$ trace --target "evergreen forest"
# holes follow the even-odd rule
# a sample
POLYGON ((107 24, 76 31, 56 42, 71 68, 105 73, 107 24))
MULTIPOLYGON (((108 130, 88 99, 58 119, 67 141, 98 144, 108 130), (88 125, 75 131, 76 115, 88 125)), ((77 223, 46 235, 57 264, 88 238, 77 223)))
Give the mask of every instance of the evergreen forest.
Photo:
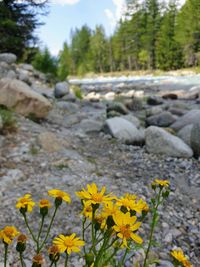
POLYGON ((0 7, 0 52, 8 51, 16 53, 22 60, 32 62, 35 67, 45 72, 49 72, 63 80, 69 75, 82 75, 89 72, 98 73, 132 70, 153 70, 157 69, 166 70, 173 70, 190 67, 198 67, 200 64, 200 0, 186 0, 184 5, 180 6, 180 0, 171 0, 167 1, 157 0, 127 0, 127 10, 123 20, 119 21, 117 26, 112 36, 106 36, 105 31, 102 25, 97 25, 95 29, 90 29, 86 24, 79 28, 72 29, 69 43, 65 42, 57 58, 52 57, 47 47, 41 51, 37 46, 37 40, 33 33, 35 28, 41 23, 37 20, 36 12, 47 12, 48 1, 41 1, 37 5, 35 0, 29 1, 31 5, 27 6, 12 0, 3 0, 0 7))

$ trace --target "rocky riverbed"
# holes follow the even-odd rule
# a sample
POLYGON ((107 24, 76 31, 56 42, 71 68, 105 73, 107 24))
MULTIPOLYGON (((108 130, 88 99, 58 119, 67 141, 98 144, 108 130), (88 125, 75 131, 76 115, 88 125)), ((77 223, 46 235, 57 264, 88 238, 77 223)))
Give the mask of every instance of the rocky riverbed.
MULTIPOLYGON (((148 85, 152 90, 143 90, 145 85, 136 88, 118 85, 118 92, 107 86, 106 91, 99 90, 87 92, 86 88, 82 88, 83 100, 77 99, 73 93, 69 91, 68 85, 58 84, 56 89, 45 88, 45 80, 33 77, 33 69, 27 70, 27 66, 22 66, 16 71, 16 66, 12 64, 14 78, 21 81, 19 74, 21 69, 26 68, 26 80, 31 88, 44 96, 51 104, 51 109, 46 117, 35 120, 26 117, 18 112, 14 115, 17 122, 17 131, 0 135, 0 211, 1 227, 14 224, 22 231, 25 229, 23 221, 15 207, 16 200, 26 193, 31 193, 35 201, 47 195, 49 189, 58 188, 69 193, 72 199, 72 204, 63 206, 59 213, 52 230, 53 237, 60 233, 81 232, 80 215, 81 206, 74 192, 79 190, 88 183, 96 182, 99 186, 105 185, 108 190, 119 196, 127 192, 142 196, 149 202, 152 195, 150 184, 154 178, 169 179, 171 184, 171 195, 160 211, 160 220, 156 229, 155 239, 159 245, 153 249, 152 257, 161 261, 150 266, 173 267, 169 252, 173 247, 181 247, 189 257, 194 267, 198 267, 200 263, 200 166, 199 153, 189 141, 198 140, 198 136, 192 139, 191 134, 193 127, 181 139, 179 130, 191 124, 198 128, 200 107, 198 86, 192 90, 170 90, 170 95, 167 90, 153 90, 153 86, 148 85), (161 143, 154 145, 148 143, 147 127, 158 133, 157 140, 161 143), (113 118, 122 119, 113 125, 113 118), (166 148, 161 151, 156 149, 159 145, 166 148), (115 131, 119 125, 126 127, 115 131), (180 141, 180 147, 176 146, 180 141), (168 112, 167 116, 162 113, 168 112), (175 149, 178 154, 174 155, 175 149), (181 123, 182 127, 176 125, 181 123)), ((128 255, 125 266, 133 266, 136 259, 142 262, 144 251, 140 250, 134 254, 128 255)), ((77 255, 70 259, 70 266, 79 267, 83 266, 83 262, 77 255)), ((30 214, 31 227, 37 229, 37 210, 30 214)), ((140 232, 146 242, 149 226, 146 220, 140 232)), ((9 259, 12 267, 19 266, 16 256, 10 252, 9 259)), ((27 267, 31 266, 32 251, 28 245, 30 253, 26 258, 27 267)), ((0 266, 3 266, 2 255, 0 261, 0 266)), ((7 77, 5 72, 3 78, 7 77)))

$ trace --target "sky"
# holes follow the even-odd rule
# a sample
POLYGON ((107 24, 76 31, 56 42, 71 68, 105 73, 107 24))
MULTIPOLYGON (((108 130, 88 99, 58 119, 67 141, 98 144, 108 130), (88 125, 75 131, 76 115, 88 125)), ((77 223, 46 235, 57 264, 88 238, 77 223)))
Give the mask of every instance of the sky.
MULTIPOLYGON (((83 25, 87 24, 91 29, 95 29, 95 26, 100 24, 104 26, 107 36, 110 36, 113 32, 116 26, 117 22, 121 17, 124 12, 126 0, 50 0, 49 9, 49 14, 41 19, 45 23, 37 30, 37 34, 41 41, 41 47, 47 46, 50 50, 51 54, 56 56, 62 48, 65 41, 70 42, 70 35, 71 29, 79 28, 80 29, 83 25)), ((183 4, 186 0, 178 0, 183 4)))
POLYGON ((49 8, 49 13, 46 17, 42 17, 42 21, 46 23, 37 30, 37 34, 41 41, 43 46, 47 46, 53 55, 57 55, 62 48, 64 42, 67 41, 69 44, 70 38, 70 33, 71 29, 80 28, 86 23, 91 29, 95 29, 95 26, 101 24, 104 26, 107 36, 113 33, 115 27, 117 22, 121 16, 125 7, 125 0, 51 0, 49 8))

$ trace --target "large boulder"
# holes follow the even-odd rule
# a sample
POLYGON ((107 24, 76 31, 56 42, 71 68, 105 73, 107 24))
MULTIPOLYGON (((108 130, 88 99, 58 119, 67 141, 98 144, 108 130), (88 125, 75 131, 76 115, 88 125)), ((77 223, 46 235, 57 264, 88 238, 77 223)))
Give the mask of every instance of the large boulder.
POLYGON ((159 114, 151 116, 146 119, 146 123, 148 126, 151 125, 162 127, 167 127, 172 124, 176 120, 174 116, 169 112, 165 111, 166 112, 163 112, 159 114))
POLYGON ((185 126, 190 124, 194 124, 200 122, 200 110, 191 110, 181 117, 177 119, 177 121, 173 123, 170 127, 176 131, 178 131, 185 126))
POLYGON ((128 109, 126 107, 123 103, 117 102, 111 102, 107 104, 107 110, 106 108, 107 114, 112 111, 115 111, 119 113, 120 114, 125 115, 129 113, 128 109))
POLYGON ((54 94, 55 98, 61 98, 66 95, 69 94, 69 83, 67 82, 60 82, 56 84, 55 87, 54 94))
POLYGON ((0 56, 0 62, 3 61, 1 62, 5 62, 9 64, 15 63, 17 59, 16 55, 15 55, 11 53, 1 53, 0 56))
POLYGON ((193 124, 188 124, 190 125, 187 125, 180 130, 178 131, 177 136, 180 138, 187 144, 191 147, 191 133, 193 126, 193 124))
POLYGON ((179 138, 169 133, 161 128, 155 126, 151 126, 147 128, 145 132, 145 136, 146 148, 149 153, 166 155, 172 157, 178 157, 189 158, 193 156, 193 152, 192 149, 179 138))
POLYGON ((142 130, 138 130, 135 125, 128 121, 120 117, 116 117, 108 119, 107 119, 104 126, 104 130, 105 132, 110 134, 114 137, 118 139, 127 144, 129 144, 142 145, 144 142, 144 133, 142 130))
POLYGON ((46 117, 48 113, 51 108, 51 104, 46 98, 39 94, 35 92, 25 83, 21 81, 14 79, 4 78, 0 80, 0 104, 12 109, 16 112, 26 116, 31 115, 35 116, 37 118, 42 118, 46 117))
POLYGON ((193 149, 194 155, 197 159, 198 158, 200 157, 200 121, 199 123, 195 123, 192 128, 191 132, 191 136, 190 140, 192 149, 193 149))

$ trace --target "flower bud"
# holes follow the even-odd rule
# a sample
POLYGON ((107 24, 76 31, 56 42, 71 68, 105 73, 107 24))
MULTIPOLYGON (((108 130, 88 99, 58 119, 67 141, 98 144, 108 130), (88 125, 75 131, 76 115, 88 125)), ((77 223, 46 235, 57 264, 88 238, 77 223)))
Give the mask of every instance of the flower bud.
POLYGON ((55 198, 55 202, 54 202, 57 209, 62 203, 62 198, 60 197, 57 197, 55 198))
POLYGON ((48 250, 49 257, 50 261, 54 262, 55 263, 59 260, 60 256, 59 250, 57 245, 52 245, 48 250))
POLYGON ((16 249, 19 253, 23 253, 25 251, 26 247, 27 236, 23 234, 20 234, 17 239, 17 242, 16 249))
POLYGON ((44 261, 43 256, 40 254, 38 254, 34 256, 32 260, 33 264, 32 263, 32 267, 41 267, 43 265, 44 261))

